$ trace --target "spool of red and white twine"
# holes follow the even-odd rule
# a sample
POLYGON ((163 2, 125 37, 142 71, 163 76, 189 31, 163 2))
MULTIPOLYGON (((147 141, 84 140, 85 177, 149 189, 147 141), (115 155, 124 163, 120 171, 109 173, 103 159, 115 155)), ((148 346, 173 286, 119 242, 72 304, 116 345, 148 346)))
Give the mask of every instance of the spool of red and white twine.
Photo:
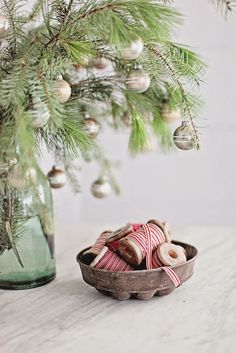
POLYGON ((162 229, 158 225, 151 223, 146 223, 148 224, 143 224, 141 228, 137 231, 130 234, 122 240, 121 239, 119 250, 123 258, 128 262, 132 264, 138 265, 142 262, 145 257, 146 259, 146 269, 152 269, 152 254, 155 249, 161 244, 166 242, 166 238, 164 233, 162 229))
POLYGON ((95 268, 98 269, 103 269, 116 272, 117 271, 121 271, 125 272, 134 270, 130 265, 126 263, 124 259, 118 256, 115 252, 112 251, 107 247, 105 245, 99 254, 91 264, 90 266, 95 268))
POLYGON ((174 284, 176 288, 177 287, 181 284, 181 282, 179 276, 176 274, 174 270, 167 266, 164 266, 161 262, 158 256, 157 250, 153 252, 152 261, 152 267, 155 268, 162 268, 166 273, 174 284))

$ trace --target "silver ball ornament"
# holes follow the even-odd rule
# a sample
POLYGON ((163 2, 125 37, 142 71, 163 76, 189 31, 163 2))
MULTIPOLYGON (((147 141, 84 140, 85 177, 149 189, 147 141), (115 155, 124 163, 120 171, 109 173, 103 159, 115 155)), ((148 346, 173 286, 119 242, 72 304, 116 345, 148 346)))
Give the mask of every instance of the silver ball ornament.
POLYGON ((104 198, 108 196, 111 192, 111 186, 109 182, 103 179, 97 179, 91 186, 91 192, 94 197, 99 198, 104 198))
POLYGON ((183 121, 181 126, 178 127, 175 131, 173 136, 173 140, 176 147, 182 150, 189 150, 193 149, 194 145, 194 142, 190 127, 189 126, 188 122, 184 121, 183 121))
POLYGON ((141 38, 130 43, 129 45, 125 46, 120 49, 120 57, 125 60, 134 60, 138 58, 141 54, 143 50, 144 46, 142 41, 141 38))
POLYGON ((56 97, 60 103, 64 103, 68 101, 71 95, 71 87, 68 82, 60 78, 60 79, 55 80, 53 83, 53 90, 56 97))
POLYGON ((129 73, 127 77, 126 82, 128 89, 129 89, 137 93, 142 93, 146 91, 149 88, 151 81, 149 74, 144 71, 145 70, 139 69, 135 69, 129 73))
POLYGON ((47 175, 48 180, 51 187, 51 188, 58 189, 64 187, 66 183, 66 176, 65 171, 55 166, 54 165, 51 171, 49 171, 49 173, 47 175))
POLYGON ((83 123, 84 123, 84 128, 87 133, 88 133, 91 138, 95 139, 99 133, 101 128, 99 123, 98 123, 96 119, 93 118, 88 116, 89 117, 86 117, 83 123))
POLYGON ((9 27, 9 21, 5 16, 1 15, 0 16, 0 39, 3 39, 5 36, 9 27))

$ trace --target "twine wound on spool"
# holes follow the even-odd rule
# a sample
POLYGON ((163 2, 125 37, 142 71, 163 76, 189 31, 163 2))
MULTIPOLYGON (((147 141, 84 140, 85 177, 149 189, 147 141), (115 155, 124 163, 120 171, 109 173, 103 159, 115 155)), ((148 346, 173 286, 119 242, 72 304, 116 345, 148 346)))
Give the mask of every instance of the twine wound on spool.
POLYGON ((103 269, 111 271, 124 271, 124 272, 128 271, 132 271, 135 270, 120 257, 114 252, 113 252, 107 247, 105 245, 99 254, 90 265, 91 267, 95 267, 97 269, 103 269))
POLYGON ((102 232, 93 245, 93 246, 83 253, 83 260, 88 263, 92 263, 90 262, 98 255, 105 245, 106 243, 107 238, 111 236, 112 233, 113 235, 112 231, 107 230, 107 231, 102 232))
POLYGON ((166 273, 174 284, 177 288, 181 283, 180 279, 176 273, 175 274, 174 270, 167 266, 164 266, 161 262, 158 256, 158 255, 157 251, 154 251, 152 258, 152 264, 153 268, 162 268, 166 273))
POLYGON ((142 228, 137 231, 130 234, 125 238, 120 241, 120 245, 119 249, 121 256, 125 258, 126 261, 139 265, 146 256, 146 269, 152 269, 152 255, 153 251, 157 248, 159 244, 166 242, 166 238, 162 230, 157 225, 150 223, 147 224, 143 224, 142 228))

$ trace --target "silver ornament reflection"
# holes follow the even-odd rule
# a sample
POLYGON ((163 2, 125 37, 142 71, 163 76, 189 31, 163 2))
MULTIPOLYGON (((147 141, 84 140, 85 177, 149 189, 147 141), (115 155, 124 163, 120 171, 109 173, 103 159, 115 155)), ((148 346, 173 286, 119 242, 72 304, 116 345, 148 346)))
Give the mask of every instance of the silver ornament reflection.
POLYGON ((137 40, 132 42, 128 45, 121 48, 120 51, 120 57, 125 60, 134 60, 138 58, 141 54, 143 50, 144 46, 142 40, 140 39, 137 40))
POLYGON ((173 140, 176 147, 182 150, 189 150, 193 149, 194 145, 194 142, 190 127, 189 126, 188 122, 184 121, 183 121, 181 126, 178 127, 175 131, 173 136, 173 140))
POLYGON ((131 90, 137 93, 142 93, 146 91, 149 88, 151 81, 149 74, 144 71, 145 70, 139 69, 135 69, 128 74, 126 81, 127 87, 131 90))
POLYGON ((91 186, 91 192, 94 197, 99 198, 104 198, 108 196, 111 192, 111 186, 109 182, 105 180, 101 179, 97 179, 91 186))

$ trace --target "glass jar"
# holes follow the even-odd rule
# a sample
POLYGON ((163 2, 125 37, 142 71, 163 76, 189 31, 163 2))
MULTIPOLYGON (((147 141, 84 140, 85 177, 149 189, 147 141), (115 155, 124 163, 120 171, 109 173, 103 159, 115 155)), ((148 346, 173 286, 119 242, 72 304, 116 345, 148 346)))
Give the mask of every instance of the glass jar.
POLYGON ((18 176, 17 183, 14 184, 7 173, 1 172, 5 169, 0 167, 1 182, 0 195, 0 288, 11 289, 23 289, 32 288, 46 284, 55 278, 54 237, 53 207, 51 190, 46 177, 40 171, 32 173, 32 169, 30 179, 34 178, 33 182, 28 183, 30 175, 26 175, 21 181, 22 176, 18 176))

